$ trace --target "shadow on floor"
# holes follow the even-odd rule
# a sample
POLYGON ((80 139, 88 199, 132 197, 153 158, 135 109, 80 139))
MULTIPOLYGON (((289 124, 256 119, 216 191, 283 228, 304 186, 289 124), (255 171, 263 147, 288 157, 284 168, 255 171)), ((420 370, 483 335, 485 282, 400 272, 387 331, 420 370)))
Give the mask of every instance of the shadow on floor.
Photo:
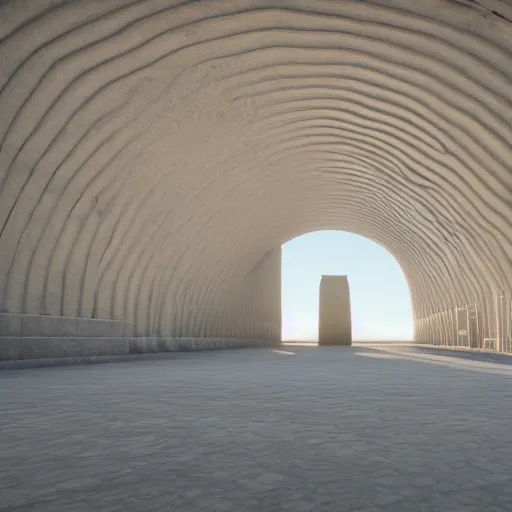
POLYGON ((476 352, 461 350, 444 349, 444 348, 410 346, 404 349, 408 352, 421 354, 436 355, 452 358, 468 360, 498 364, 503 365, 512 365, 512 357, 509 355, 500 353, 484 352, 476 352))
POLYGON ((309 342, 299 342, 287 341, 282 343, 285 349, 294 347, 313 348, 320 350, 337 349, 345 350, 353 354, 364 355, 376 357, 391 357, 399 355, 398 351, 402 357, 413 356, 438 356, 451 359, 455 362, 460 361, 470 361, 488 363, 499 365, 512 366, 512 358, 509 354, 486 352, 482 352, 433 347, 419 346, 410 342, 355 342, 351 347, 320 347, 317 343, 309 342))

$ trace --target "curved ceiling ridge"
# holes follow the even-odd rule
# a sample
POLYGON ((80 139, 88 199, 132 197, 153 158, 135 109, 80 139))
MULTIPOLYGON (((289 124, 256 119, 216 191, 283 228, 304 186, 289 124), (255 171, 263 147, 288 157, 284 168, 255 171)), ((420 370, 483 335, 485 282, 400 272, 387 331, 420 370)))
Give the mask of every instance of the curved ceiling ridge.
POLYGON ((331 1, 277 0, 177 1, 165 0, 82 2, 9 0, 0 7, 0 50, 5 57, 0 68, 0 305, 5 312, 127 319, 137 336, 216 335, 251 336, 278 320, 277 313, 258 305, 269 289, 275 291, 277 248, 292 237, 316 229, 341 229, 364 235, 388 249, 401 265, 411 290, 417 321, 462 302, 489 302, 498 288, 512 289, 512 43, 511 4, 502 1, 498 14, 445 0, 423 4, 411 0, 331 1))

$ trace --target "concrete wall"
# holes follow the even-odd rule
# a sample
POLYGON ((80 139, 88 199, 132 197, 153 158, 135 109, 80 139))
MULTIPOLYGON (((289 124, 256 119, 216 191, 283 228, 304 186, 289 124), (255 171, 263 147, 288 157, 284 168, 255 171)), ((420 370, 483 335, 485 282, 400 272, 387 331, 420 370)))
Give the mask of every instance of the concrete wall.
POLYGON ((512 146, 512 64, 511 9, 505 1, 483 10, 475 2, 396 0, 326 2, 322 0, 196 2, 112 0, 88 2, 6 0, 0 4, 0 139, 0 313, 103 319, 128 322, 131 338, 277 338, 278 324, 274 265, 255 270, 259 262, 289 239, 312 230, 341 229, 364 235, 392 252, 410 284, 418 341, 435 339, 443 334, 434 315, 459 305, 479 303, 483 336, 492 329, 495 292, 512 292, 512 146))
POLYGON ((128 322, 84 318, 5 314, 0 314, 0 361, 59 358, 84 358, 102 356, 139 354, 157 352, 187 351, 229 348, 273 346, 276 342, 267 338, 187 338, 132 337, 126 334, 131 330, 128 322))
POLYGON ((133 336, 135 330, 129 322, 116 320, 43 315, 0 313, 0 360, 17 360, 70 357, 84 357, 192 350, 206 350, 215 348, 270 347, 279 345, 281 336, 281 247, 264 255, 241 284, 242 290, 228 303, 223 303, 217 317, 199 319, 206 323, 201 336, 133 336))

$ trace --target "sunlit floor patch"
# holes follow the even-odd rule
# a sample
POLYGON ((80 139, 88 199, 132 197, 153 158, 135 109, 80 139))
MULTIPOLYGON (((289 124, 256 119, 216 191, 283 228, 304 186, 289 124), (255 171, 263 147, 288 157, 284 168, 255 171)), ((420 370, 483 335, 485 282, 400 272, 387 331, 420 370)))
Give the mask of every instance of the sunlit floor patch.
POLYGON ((290 341, 281 342, 283 346, 290 346, 307 347, 311 348, 318 347, 318 343, 316 342, 304 342, 296 341, 298 342, 290 341))
POLYGON ((286 351, 280 350, 273 350, 274 353, 282 355, 291 355, 295 356, 296 354, 293 352, 286 351))
POLYGON ((376 353, 375 353, 356 352, 355 355, 366 357, 377 358, 392 359, 396 359, 396 356, 390 355, 392 354, 376 353))

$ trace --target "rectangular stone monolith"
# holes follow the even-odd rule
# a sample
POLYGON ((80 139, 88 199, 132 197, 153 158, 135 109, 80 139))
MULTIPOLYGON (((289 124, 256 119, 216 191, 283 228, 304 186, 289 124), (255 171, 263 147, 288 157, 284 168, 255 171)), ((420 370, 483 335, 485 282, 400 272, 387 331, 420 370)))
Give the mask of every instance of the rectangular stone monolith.
POLYGON ((343 345, 348 346, 352 344, 351 310, 350 305, 350 294, 347 276, 323 275, 321 279, 320 286, 319 323, 319 345, 343 345))

